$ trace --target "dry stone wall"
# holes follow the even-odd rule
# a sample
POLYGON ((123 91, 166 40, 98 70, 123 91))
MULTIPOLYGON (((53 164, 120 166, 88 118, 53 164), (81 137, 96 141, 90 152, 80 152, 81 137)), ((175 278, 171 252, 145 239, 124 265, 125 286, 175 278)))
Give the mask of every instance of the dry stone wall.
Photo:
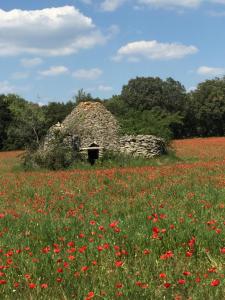
POLYGON ((135 157, 139 157, 152 158, 152 157, 161 155, 165 153, 166 153, 166 148, 164 140, 160 138, 156 137, 152 135, 126 135, 121 137, 119 141, 120 145, 120 152, 124 154, 131 155, 135 157))

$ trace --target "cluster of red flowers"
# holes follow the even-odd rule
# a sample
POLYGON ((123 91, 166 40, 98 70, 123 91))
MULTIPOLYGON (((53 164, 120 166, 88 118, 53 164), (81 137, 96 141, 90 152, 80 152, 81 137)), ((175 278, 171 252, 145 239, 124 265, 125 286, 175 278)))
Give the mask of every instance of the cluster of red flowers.
MULTIPOLYGON (((2 206, 0 213, 0 237, 1 241, 0 262, 0 292, 9 293, 13 290, 21 299, 24 292, 37 296, 40 292, 50 296, 52 290, 61 291, 71 298, 88 300, 102 298, 130 297, 132 293, 141 299, 157 297, 161 299, 173 297, 174 299, 183 293, 191 297, 192 290, 199 291, 207 288, 217 295, 224 283, 224 268, 225 246, 223 236, 225 223, 224 214, 224 189, 218 188, 216 184, 220 182, 225 170, 225 160, 219 161, 222 150, 212 162, 182 163, 156 167, 147 167, 104 170, 45 172, 23 173, 19 176, 7 169, 7 176, 1 176, 1 165, 5 154, 0 154, 0 198, 2 206), (209 177, 212 185, 208 188, 209 177), (213 194, 214 183, 216 192, 213 194)), ((206 146, 208 141, 199 140, 175 141, 179 156, 186 155, 194 146, 196 156, 201 159, 209 154, 198 147, 201 143, 206 146)), ((225 139, 214 140, 220 150, 220 144, 225 145, 225 139)), ((11 152, 6 160, 12 158, 11 152)))

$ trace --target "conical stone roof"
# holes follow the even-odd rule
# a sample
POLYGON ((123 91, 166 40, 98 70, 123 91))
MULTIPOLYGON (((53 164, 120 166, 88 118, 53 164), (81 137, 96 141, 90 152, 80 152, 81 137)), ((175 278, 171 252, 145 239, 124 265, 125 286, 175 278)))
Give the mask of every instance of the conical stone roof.
POLYGON ((65 119, 62 124, 63 131, 64 131, 71 135, 75 135, 79 136, 81 145, 80 143, 81 148, 90 147, 93 143, 108 150, 117 150, 119 139, 118 134, 119 130, 119 126, 117 121, 113 115, 104 107, 104 105, 98 102, 81 102, 65 119))

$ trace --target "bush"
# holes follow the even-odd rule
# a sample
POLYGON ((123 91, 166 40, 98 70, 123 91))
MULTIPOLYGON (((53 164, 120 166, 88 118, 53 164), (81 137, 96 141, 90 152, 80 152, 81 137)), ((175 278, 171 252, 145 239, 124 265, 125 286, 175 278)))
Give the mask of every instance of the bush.
POLYGON ((131 111, 124 116, 119 119, 121 127, 121 134, 131 134, 138 135, 136 134, 150 135, 154 135, 162 138, 168 143, 173 137, 172 126, 182 124, 182 117, 177 113, 172 114, 165 111, 163 111, 158 108, 153 109, 148 111, 147 110, 142 112, 140 111, 131 111))
POLYGON ((23 160, 23 165, 25 169, 30 169, 43 168, 53 170, 65 169, 71 166, 74 161, 79 159, 79 155, 68 141, 66 136, 59 131, 55 131, 54 137, 49 143, 47 149, 42 148, 35 152, 31 150, 27 150, 23 160))

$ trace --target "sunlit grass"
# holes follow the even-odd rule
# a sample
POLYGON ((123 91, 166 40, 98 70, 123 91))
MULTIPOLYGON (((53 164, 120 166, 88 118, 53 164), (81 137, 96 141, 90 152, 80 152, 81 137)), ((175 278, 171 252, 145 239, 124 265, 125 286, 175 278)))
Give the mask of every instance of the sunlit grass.
MULTIPOLYGON (((198 140, 175 142, 178 157, 174 160, 163 158, 145 167, 139 163, 125 167, 90 168, 86 170, 75 170, 52 172, 44 171, 24 172, 17 167, 18 163, 17 153, 0 153, 0 285, 1 299, 158 299, 224 299, 225 291, 225 237, 224 232, 225 188, 225 162, 221 146, 225 144, 225 138, 207 148, 207 153, 199 149, 198 140), (190 143, 195 157, 195 161, 190 163, 191 154, 190 143)), ((210 138, 207 144, 212 145, 210 138)))

